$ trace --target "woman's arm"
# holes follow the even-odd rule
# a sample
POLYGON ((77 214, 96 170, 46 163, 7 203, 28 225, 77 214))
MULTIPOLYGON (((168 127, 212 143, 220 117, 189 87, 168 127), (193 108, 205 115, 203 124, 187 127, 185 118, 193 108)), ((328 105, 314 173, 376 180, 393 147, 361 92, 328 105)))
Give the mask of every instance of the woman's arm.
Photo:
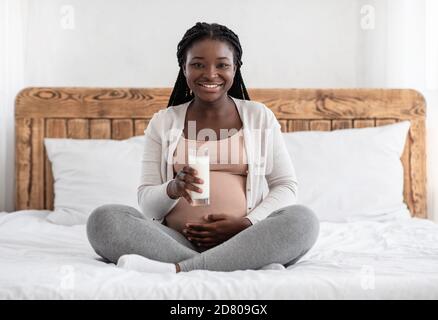
POLYGON ((140 185, 138 188, 138 203, 141 210, 146 216, 161 221, 165 216, 177 203, 179 199, 174 199, 170 198, 167 192, 167 186, 172 180, 163 183, 161 177, 161 171, 162 151, 161 138, 159 134, 158 126, 160 125, 158 115, 156 113, 151 120, 145 132, 144 150, 142 158, 141 168, 141 178, 140 185))
POLYGON ((267 142, 268 152, 272 152, 272 156, 268 158, 271 163, 268 163, 268 171, 265 177, 267 181, 269 189, 269 193, 263 201, 247 215, 247 218, 254 224, 264 219, 270 214, 276 210, 296 203, 297 197, 297 188, 298 184, 294 168, 282 136, 281 127, 273 114, 272 113, 273 121, 271 139, 267 142))

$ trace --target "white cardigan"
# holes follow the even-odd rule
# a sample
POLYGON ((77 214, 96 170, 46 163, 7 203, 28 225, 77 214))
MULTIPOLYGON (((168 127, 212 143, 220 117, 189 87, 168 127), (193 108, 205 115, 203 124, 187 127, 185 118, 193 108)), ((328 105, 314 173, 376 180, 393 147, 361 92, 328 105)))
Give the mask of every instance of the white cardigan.
MULTIPOLYGON (((246 186, 247 212, 247 218, 254 224, 262 220, 275 210, 296 203, 297 187, 297 181, 293 165, 285 146, 279 123, 271 110, 260 102, 237 99, 230 96, 235 103, 243 124, 243 130, 246 153, 248 161, 248 170, 246 186)), ((138 188, 138 203, 140 208, 145 215, 162 223, 165 217, 181 198, 175 199, 170 198, 166 191, 167 185, 174 179, 172 158, 184 128, 184 121, 189 102, 163 109, 154 114, 145 132, 145 145, 142 160, 142 168, 140 184, 138 188)))

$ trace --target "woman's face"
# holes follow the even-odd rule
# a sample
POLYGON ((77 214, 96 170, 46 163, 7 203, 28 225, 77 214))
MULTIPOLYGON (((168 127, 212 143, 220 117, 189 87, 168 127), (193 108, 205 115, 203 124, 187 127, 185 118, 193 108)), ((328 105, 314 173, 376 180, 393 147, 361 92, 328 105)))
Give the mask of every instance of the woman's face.
POLYGON ((203 101, 213 102, 224 96, 232 86, 236 68, 234 61, 232 47, 226 42, 208 39, 195 42, 187 51, 186 61, 183 67, 184 74, 187 80, 188 87, 193 91, 194 95, 203 101))

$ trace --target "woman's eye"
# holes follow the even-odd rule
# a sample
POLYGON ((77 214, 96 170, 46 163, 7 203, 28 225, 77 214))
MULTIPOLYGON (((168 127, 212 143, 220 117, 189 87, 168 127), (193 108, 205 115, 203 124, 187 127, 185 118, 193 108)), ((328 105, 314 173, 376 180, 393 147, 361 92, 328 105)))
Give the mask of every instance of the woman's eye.
MULTIPOLYGON (((220 68, 227 68, 231 65, 228 64, 222 63, 217 66, 220 68)), ((195 66, 193 67, 198 68, 202 67, 202 64, 200 63, 194 63, 190 65, 195 66)))

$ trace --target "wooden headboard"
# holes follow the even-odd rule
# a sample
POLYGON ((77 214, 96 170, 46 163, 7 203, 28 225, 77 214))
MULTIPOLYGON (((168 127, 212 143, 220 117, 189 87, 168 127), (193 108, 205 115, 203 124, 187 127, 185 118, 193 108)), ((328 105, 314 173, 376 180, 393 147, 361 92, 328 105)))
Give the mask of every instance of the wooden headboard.
MULTIPOLYGON (((42 209, 53 210, 53 177, 43 142, 44 137, 58 138, 103 139, 123 139, 142 134, 153 114, 166 106, 171 92, 171 88, 26 88, 19 93, 16 100, 15 120, 16 138, 16 210, 29 209, 42 209)), ((425 101, 420 92, 406 89, 249 89, 251 100, 260 101, 272 109, 285 132, 309 130, 327 130, 381 126, 403 120, 411 120, 410 131, 402 158, 404 169, 404 199, 412 214, 417 217, 427 218, 426 198, 425 101)))

